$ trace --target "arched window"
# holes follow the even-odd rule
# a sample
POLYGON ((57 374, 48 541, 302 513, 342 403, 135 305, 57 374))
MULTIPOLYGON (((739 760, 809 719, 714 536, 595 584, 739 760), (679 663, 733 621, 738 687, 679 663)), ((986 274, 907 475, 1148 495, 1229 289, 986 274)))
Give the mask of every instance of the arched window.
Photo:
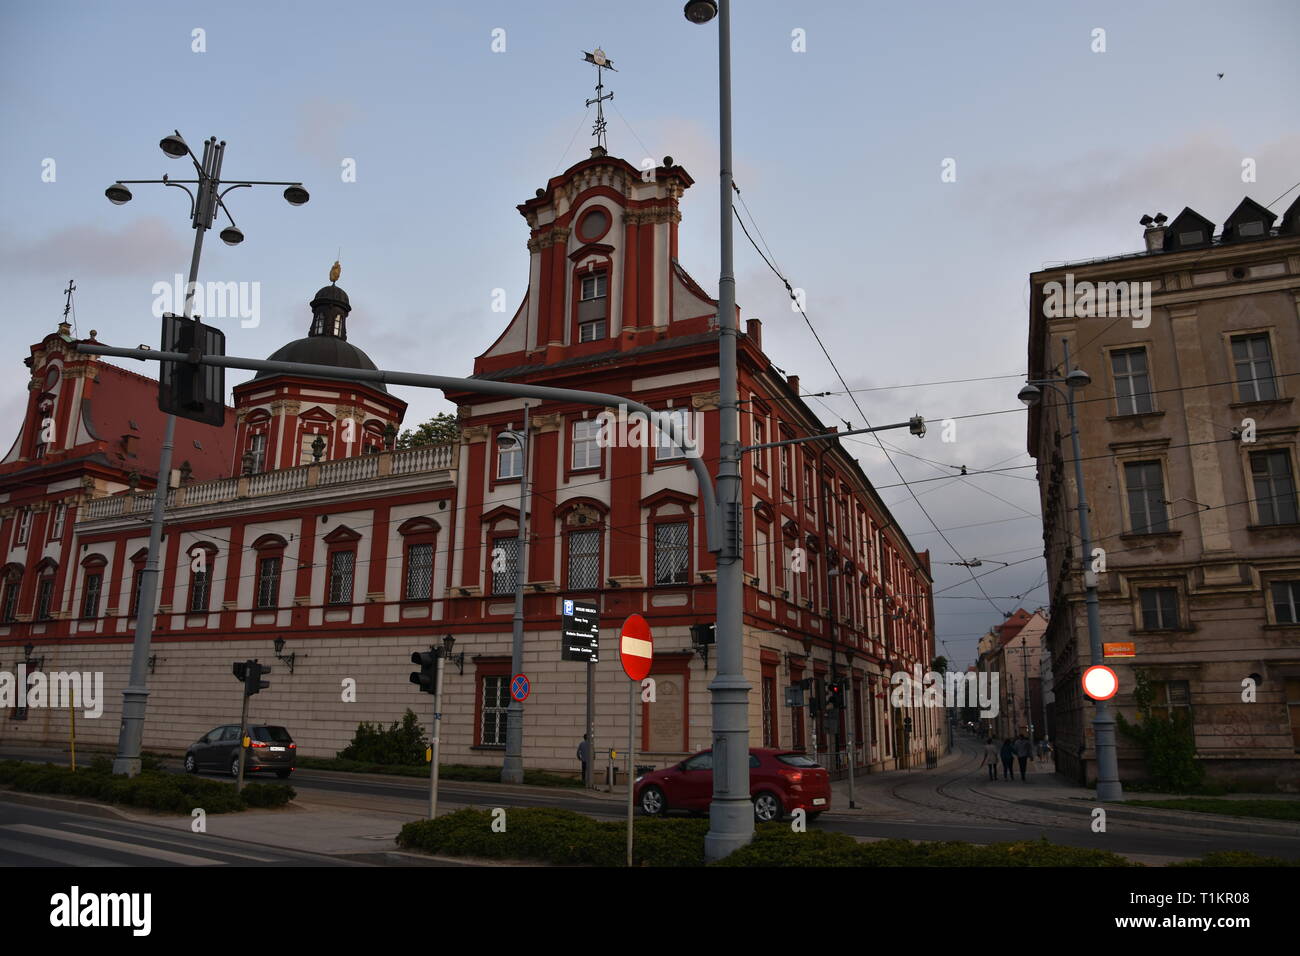
POLYGON ((340 526, 324 538, 328 548, 328 558, 327 565, 329 572, 327 587, 326 603, 333 605, 349 605, 353 604, 356 561, 360 535, 346 526, 340 526))
POLYGON ((105 569, 107 565, 107 560, 103 555, 93 554, 82 560, 83 574, 83 589, 81 607, 81 618, 86 619, 94 619, 98 617, 103 587, 105 569))
POLYGON ((190 561, 190 573, 189 596, 187 604, 189 613, 204 613, 210 609, 212 571, 218 551, 215 545, 208 542, 201 542, 193 545, 187 551, 190 561))
POLYGON ((277 608, 279 604, 279 592, 284 553, 287 545, 284 538, 274 534, 266 534, 257 539, 251 546, 257 553, 254 598, 253 604, 255 609, 268 610, 277 608))
POLYGON ((433 575, 437 536, 439 529, 438 523, 429 518, 417 517, 406 521, 397 529, 403 538, 403 580, 402 601, 430 601, 433 594, 433 575))
POLYGON ((36 602, 34 612, 34 621, 47 621, 52 619, 52 611, 56 609, 56 603, 54 599, 54 589, 58 566, 53 560, 46 558, 37 567, 38 580, 36 602))

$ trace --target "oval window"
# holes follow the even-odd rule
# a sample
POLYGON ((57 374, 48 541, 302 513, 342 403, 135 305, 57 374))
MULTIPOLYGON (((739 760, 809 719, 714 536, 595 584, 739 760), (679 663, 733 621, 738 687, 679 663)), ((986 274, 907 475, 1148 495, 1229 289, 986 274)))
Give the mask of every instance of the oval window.
POLYGON ((610 222, 609 214, 602 208, 596 208, 589 211, 581 220, 578 231, 579 238, 585 242, 590 242, 600 238, 608 229, 610 222))

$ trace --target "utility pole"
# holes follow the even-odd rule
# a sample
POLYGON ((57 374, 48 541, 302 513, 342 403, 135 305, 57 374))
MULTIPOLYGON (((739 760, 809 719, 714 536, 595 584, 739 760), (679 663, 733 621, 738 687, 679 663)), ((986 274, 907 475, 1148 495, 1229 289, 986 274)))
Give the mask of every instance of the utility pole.
MULTIPOLYGON (((520 450, 521 462, 515 571, 516 576, 512 625, 512 677, 523 672, 524 629, 524 591, 527 562, 528 480, 530 467, 529 426, 529 406, 526 401, 523 405, 523 431, 504 431, 499 437, 514 441, 520 450)), ((512 695, 508 706, 506 749, 501 776, 502 783, 522 784, 524 777, 522 755, 524 710, 523 703, 512 695)))

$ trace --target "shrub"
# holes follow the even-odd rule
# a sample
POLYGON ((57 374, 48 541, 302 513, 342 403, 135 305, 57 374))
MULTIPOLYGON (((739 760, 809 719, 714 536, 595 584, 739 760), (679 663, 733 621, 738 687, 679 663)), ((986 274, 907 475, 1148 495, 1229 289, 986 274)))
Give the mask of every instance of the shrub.
POLYGON ((1168 865, 1178 867, 1291 867, 1300 866, 1300 862, 1286 860, 1278 858, 1261 856, 1245 851, 1220 851, 1207 854, 1200 859, 1177 862, 1168 865))
POLYGON ((1139 722, 1135 725, 1128 722, 1121 713, 1116 713, 1116 724, 1121 733, 1141 746, 1147 770, 1153 781, 1160 789, 1175 792, 1195 791, 1204 784, 1204 769, 1196 758, 1194 733, 1186 715, 1172 708, 1168 714, 1160 715, 1153 712, 1154 693, 1146 673, 1139 669, 1135 671, 1134 699, 1138 706, 1139 722))
POLYGON ((151 770, 132 778, 112 775, 106 762, 93 762, 90 768, 74 772, 69 768, 24 763, 19 761, 0 761, 0 781, 24 792, 56 794, 93 799, 163 812, 189 813, 193 808, 201 808, 210 813, 238 812, 250 807, 276 807, 285 805, 295 795, 288 786, 250 783, 240 795, 231 784, 151 770))
POLYGON ((414 712, 407 708, 400 722, 395 721, 386 729, 379 723, 360 722, 351 744, 337 754, 340 759, 381 764, 418 766, 426 763, 425 755, 429 742, 414 712))

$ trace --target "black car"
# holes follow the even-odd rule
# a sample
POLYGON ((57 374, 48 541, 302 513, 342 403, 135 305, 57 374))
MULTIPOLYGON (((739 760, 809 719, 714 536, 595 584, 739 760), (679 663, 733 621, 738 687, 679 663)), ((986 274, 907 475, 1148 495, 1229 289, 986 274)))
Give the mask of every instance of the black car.
MULTIPOLYGON (((293 770, 297 747, 287 730, 282 726, 254 724, 247 728, 251 743, 245 758, 245 773, 272 771, 281 779, 287 779, 293 770)), ((233 776, 238 776, 240 749, 240 724, 227 724, 215 728, 189 747, 184 759, 184 767, 187 773, 196 773, 202 770, 228 771, 233 776)))

